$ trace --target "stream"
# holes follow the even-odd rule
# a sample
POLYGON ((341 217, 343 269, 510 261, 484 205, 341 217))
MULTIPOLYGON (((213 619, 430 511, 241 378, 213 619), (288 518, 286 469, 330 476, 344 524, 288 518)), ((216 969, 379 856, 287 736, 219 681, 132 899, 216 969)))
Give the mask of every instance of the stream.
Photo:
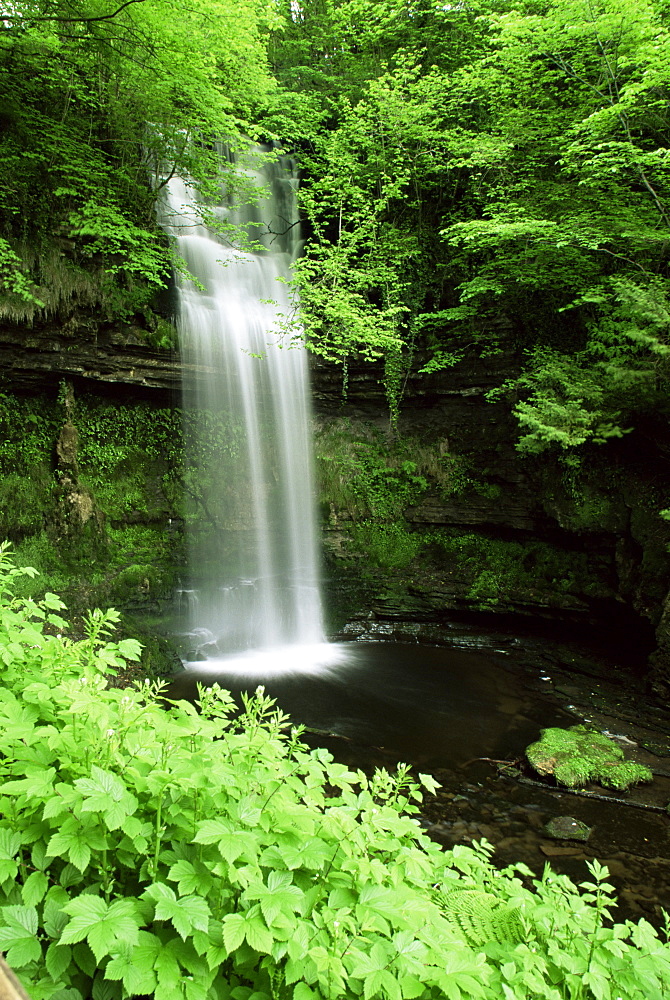
POLYGON ((355 640, 330 646, 330 662, 310 672, 296 669, 293 657, 272 672, 239 659, 193 662, 170 681, 170 697, 196 699, 198 684, 218 683, 236 695, 262 685, 294 722, 308 727, 304 739, 312 746, 326 746, 337 760, 359 768, 392 767, 401 760, 435 776, 442 786, 435 796, 426 796, 419 821, 428 834, 446 847, 485 838, 497 849, 493 859, 499 867, 521 861, 539 874, 547 862, 579 883, 589 876, 585 862, 594 858, 607 865, 618 894, 617 919, 644 917, 657 925, 662 923, 662 911, 670 908, 669 818, 664 808, 670 801, 670 715, 644 695, 644 687, 617 663, 616 650, 589 643, 551 641, 541 636, 513 636, 491 630, 454 627, 441 645, 412 641, 411 629, 402 632, 405 641, 397 641, 398 629, 375 625, 357 632, 355 640), (539 738, 541 728, 572 725, 586 721, 620 741, 627 755, 653 769, 654 781, 623 793, 592 786, 587 790, 603 798, 591 798, 537 783, 527 766, 509 770, 499 762, 523 760, 525 746, 539 738), (591 829, 587 843, 547 835, 545 825, 552 817, 571 816, 591 829))

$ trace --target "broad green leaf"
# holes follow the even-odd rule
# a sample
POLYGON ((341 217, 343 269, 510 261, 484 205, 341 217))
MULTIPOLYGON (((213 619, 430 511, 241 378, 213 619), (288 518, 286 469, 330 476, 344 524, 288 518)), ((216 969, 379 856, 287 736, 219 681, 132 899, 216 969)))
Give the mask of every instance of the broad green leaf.
POLYGON ((57 942, 52 942, 47 949, 46 956, 46 968, 54 982, 58 982, 70 965, 72 958, 72 948, 68 945, 62 945, 57 942))
POLYGON ((268 929, 260 916, 248 918, 245 922, 245 934, 248 944, 257 951, 264 953, 269 953, 271 952, 274 939, 272 934, 268 929))
POLYGON ((72 864, 68 863, 63 869, 60 875, 59 880, 62 887, 66 889, 79 884, 82 882, 82 875, 78 869, 72 864))
POLYGON ((153 967, 153 961, 149 962, 146 960, 147 956, 138 955, 136 949, 129 949, 111 958, 105 969, 105 976, 112 980, 122 980, 128 995, 145 994, 152 994, 156 985, 156 977, 153 967))
POLYGON ((51 819, 65 814, 69 812, 69 807, 61 795, 55 794, 48 799, 44 806, 42 814, 42 819, 51 819))
POLYGON ((208 986, 201 982, 195 979, 187 979, 185 982, 185 994, 186 1000, 208 1000, 209 993, 208 986))
POLYGON ((24 931, 32 935, 37 935, 38 927, 38 914, 36 908, 30 905, 10 905, 1 907, 0 913, 7 928, 0 928, 2 930, 9 928, 14 928, 18 931, 24 931))
POLYGON ((141 643, 134 639, 123 639, 118 644, 118 649, 123 657, 128 660, 137 661, 141 659, 142 646, 141 643))
POLYGON ((383 970, 378 970, 368 974, 364 980, 364 996, 365 1000, 371 1000, 371 998, 376 996, 381 995, 381 990, 383 979, 383 970))
POLYGON ((245 939, 245 932, 246 926, 244 916, 238 913, 228 914, 223 918, 223 938, 225 946, 229 953, 233 953, 240 948, 245 939))
MULTIPOLYGON (((42 957, 42 951, 40 943, 36 938, 31 938, 27 937, 17 941, 6 950, 5 956, 8 964, 15 970, 19 970, 29 965, 33 962, 38 962, 42 957)), ((0 935, 0 945, 7 946, 0 935)), ((0 927, 0 934, 2 930, 0 927)))
POLYGON ((399 984, 404 1000, 414 1000, 425 992, 425 985, 418 977, 410 975, 400 976, 399 984))
POLYGON ((81 895, 64 906, 65 911, 70 914, 72 919, 61 935, 61 943, 75 943, 86 939, 97 960, 110 953, 117 942, 137 944, 139 927, 135 903, 131 900, 118 900, 108 906, 102 898, 89 895, 81 895))
POLYGON ((305 983, 297 983, 294 988, 293 995, 293 1000, 315 1000, 316 995, 312 989, 305 983))
POLYGON ((67 857, 73 866, 83 873, 89 865, 91 854, 91 849, 86 832, 82 828, 67 821, 63 829, 52 835, 47 846, 47 856, 52 857, 67 857))
POLYGON ((83 838, 72 839, 68 850, 68 854, 70 861, 80 872, 84 873, 88 867, 91 857, 91 850, 87 842, 83 838))
POLYGON ((177 898, 172 889, 162 883, 154 883, 144 894, 155 901, 155 920, 170 920, 180 936, 184 940, 195 930, 207 931, 210 912, 205 900, 194 895, 177 898))
POLYGON ((194 840, 195 843, 208 844, 217 844, 222 836, 230 834, 231 830, 231 826, 228 822, 219 820, 207 820, 199 823, 194 840))
POLYGON ((357 897, 349 888, 336 888, 330 892, 328 899, 328 905, 334 909, 351 909, 357 901, 357 897))
POLYGON ((96 959, 88 944, 84 941, 75 944, 72 950, 74 960, 79 968, 87 975, 92 978, 95 974, 97 967, 96 959))
POLYGON ((31 906, 10 905, 2 907, 1 913, 4 923, 0 928, 0 950, 5 952, 7 960, 14 968, 21 969, 33 961, 37 961, 41 958, 42 952, 40 943, 37 938, 38 921, 37 910, 31 906))
POLYGON ((62 908, 69 901, 69 897, 65 889, 60 886, 52 886, 49 890, 44 902, 43 915, 43 923, 44 929, 48 936, 55 939, 60 938, 60 934, 68 922, 68 916, 62 908))
POLYGON ((3 826, 0 830, 0 861, 13 859, 19 851, 21 846, 21 839, 18 833, 3 826))
POLYGON ((173 951, 170 943, 164 945, 155 959, 154 965, 159 983, 164 989, 176 991, 181 980, 182 976, 182 971, 178 961, 173 951))
POLYGON ((94 978, 92 990, 92 996, 93 1000, 121 1000, 122 994, 121 982, 106 979, 100 972, 97 972, 94 978))
POLYGON ((419 773, 418 778, 423 787, 426 788, 429 793, 434 794, 442 787, 438 781, 431 775, 427 774, 419 773))
POLYGON ((93 765, 91 769, 91 777, 78 779, 74 785, 88 798, 100 800, 100 807, 104 808, 107 800, 120 801, 126 791, 126 787, 121 778, 117 775, 93 765))
POLYGON ((222 856, 231 866, 244 852, 247 842, 247 836, 242 832, 234 831, 236 832, 225 833, 219 837, 217 845, 222 856))
POLYGON ((391 916, 396 913, 399 903, 399 897, 397 893, 383 886, 377 885, 365 885, 361 891, 359 898, 359 903, 382 914, 391 916))
POLYGON ((46 893, 48 888, 48 880, 46 875, 40 871, 30 873, 21 890, 23 901, 26 906, 33 906, 42 900, 46 893))
POLYGON ((171 866, 167 877, 172 881, 178 882, 178 890, 181 895, 189 895, 195 892, 205 893, 210 889, 213 884, 213 879, 205 869, 201 873, 196 871, 195 867, 189 862, 185 860, 181 860, 171 866))
POLYGON ((108 912, 108 905, 101 897, 85 894, 73 899, 63 907, 64 911, 69 914, 71 918, 61 937, 61 943, 76 943, 84 940, 89 930, 105 918, 108 912))

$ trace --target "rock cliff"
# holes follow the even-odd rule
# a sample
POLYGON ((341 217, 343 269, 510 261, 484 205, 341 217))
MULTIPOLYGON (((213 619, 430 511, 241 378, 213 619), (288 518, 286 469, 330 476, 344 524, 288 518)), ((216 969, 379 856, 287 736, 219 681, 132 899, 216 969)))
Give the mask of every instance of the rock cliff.
MULTIPOLYGON (((670 435, 664 427, 641 425, 621 441, 587 450, 578 468, 561 462, 559 456, 522 457, 515 449, 516 427, 507 402, 488 403, 486 393, 516 373, 519 360, 512 349, 484 358, 471 355, 450 370, 418 376, 419 358, 405 384, 397 427, 391 433, 381 365, 351 361, 347 370, 314 360, 313 389, 328 579, 334 605, 341 605, 333 627, 347 621, 354 634, 369 618, 388 623, 439 623, 455 613, 510 615, 623 631, 643 649, 651 650, 650 635, 656 630, 652 682, 661 689, 670 681, 670 600, 669 523, 658 513, 666 507, 670 484, 670 435)), ((0 366, 4 391, 53 397, 61 379, 117 405, 140 399, 168 408, 178 402, 182 370, 177 353, 149 346, 143 331, 131 325, 97 324, 94 317, 83 317, 27 329, 6 325, 0 329, 0 366)), ((146 516, 154 527, 178 524, 178 513, 163 494, 146 516)), ((128 510, 128 523, 140 523, 146 515, 128 510)), ((147 571, 142 565, 135 574, 146 589, 147 571)), ((156 472, 151 490, 160 492, 156 472)))

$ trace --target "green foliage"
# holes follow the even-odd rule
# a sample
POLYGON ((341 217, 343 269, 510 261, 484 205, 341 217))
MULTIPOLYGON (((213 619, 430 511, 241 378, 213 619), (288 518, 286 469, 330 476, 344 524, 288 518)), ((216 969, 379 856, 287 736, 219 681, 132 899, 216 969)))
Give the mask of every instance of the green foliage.
POLYGON ((150 459, 161 459, 168 463, 179 463, 181 458, 181 412, 177 409, 160 408, 145 404, 123 405, 109 405, 92 397, 83 396, 77 399, 73 418, 79 432, 79 444, 78 459, 83 470, 91 475, 111 476, 125 463, 131 464, 138 456, 145 456, 150 459))
POLYGON ((248 114, 272 89, 265 58, 265 35, 278 22, 272 7, 239 0, 212 0, 194 9, 187 4, 167 4, 157 1, 116 5, 96 0, 85 0, 77 5, 38 2, 14 5, 6 14, 0 38, 0 83, 4 97, 0 154, 4 181, 0 195, 0 312, 14 319, 83 306, 101 306, 108 318, 146 309, 155 290, 165 286, 172 261, 170 245, 155 223, 155 211, 166 175, 179 170, 208 187, 217 170, 211 142, 225 135, 240 143, 249 131, 248 114))
POLYGON ((529 762, 540 775, 553 775, 559 783, 572 787, 583 786, 590 781, 595 781, 607 787, 624 790, 636 783, 653 780, 650 768, 626 760, 621 746, 602 733, 581 724, 567 729, 553 728, 542 730, 541 739, 527 747, 526 752, 529 762))
POLYGON ((668 224, 670 220, 670 173, 666 155, 670 126, 665 92, 670 82, 666 9, 650 0, 553 0, 540 12, 535 3, 446 5, 426 0, 411 9, 395 0, 305 0, 272 38, 271 54, 281 88, 263 120, 298 149, 307 175, 299 198, 311 231, 297 273, 308 340, 316 351, 339 360, 356 351, 369 358, 384 357, 392 419, 397 405, 395 358, 402 356, 406 371, 417 345, 429 351, 424 374, 452 366, 473 352, 486 355, 510 339, 529 352, 525 373, 508 396, 521 425, 522 451, 573 450, 621 436, 645 410, 667 411, 668 224))
POLYGON ((364 520, 355 524, 352 530, 353 547, 375 566, 386 569, 401 569, 407 566, 417 557, 423 546, 423 540, 420 535, 412 533, 403 523, 377 523, 364 520))
POLYGON ((459 887, 450 889, 442 894, 441 902, 444 913, 453 923, 457 925, 470 943, 477 946, 481 946, 492 940, 516 944, 523 940, 524 927, 519 908, 510 906, 501 900, 499 896, 482 888, 475 889, 459 887))
POLYGON ((369 521, 397 523, 408 506, 417 503, 428 487, 428 476, 438 475, 445 480, 447 476, 446 467, 440 454, 410 438, 391 438, 370 425, 353 425, 347 420, 333 420, 317 431, 315 446, 322 501, 335 511, 336 516, 342 515, 357 520, 363 516, 369 521))
POLYGON ((141 517, 147 520, 156 520, 181 507, 181 480, 183 469, 182 415, 178 409, 159 408, 144 404, 114 406, 89 398, 78 399, 75 420, 80 433, 79 458, 81 482, 90 488, 100 507, 112 521, 141 517))
POLYGON ((45 406, 43 400, 21 399, 7 391, 0 391, 0 437, 4 445, 0 451, 0 470, 4 476, 12 473, 27 474, 35 467, 43 466, 48 460, 58 434, 59 423, 57 414, 51 409, 45 406))
POLYGON ((441 555, 455 559, 457 566, 467 574, 470 584, 467 596, 485 609, 500 607, 516 595, 532 602, 533 596, 548 596, 559 603, 564 596, 589 597, 605 597, 599 576, 594 571, 594 556, 583 553, 564 551, 546 543, 536 541, 525 543, 490 538, 472 533, 459 534, 446 531, 433 531, 426 538, 426 545, 434 546, 441 555))
POLYGON ((0 439, 3 445, 0 449, 0 530, 3 536, 17 542, 27 535, 40 532, 45 525, 53 508, 54 498, 54 483, 51 471, 51 456, 58 433, 57 415, 40 401, 29 399, 22 400, 7 392, 0 392, 0 439))
POLYGON ((451 453, 441 456, 441 463, 444 473, 435 477, 441 494, 445 498, 470 492, 491 499, 497 498, 501 491, 497 484, 486 481, 475 474, 470 460, 461 455, 451 453))
POLYGON ((23 304, 27 303, 39 307, 43 304, 36 298, 32 284, 25 274, 23 261, 14 251, 6 239, 0 237, 0 291, 11 300, 17 300, 23 304))
MULTIPOLYGON (((335 763, 325 750, 310 751, 261 688, 236 714, 230 695, 216 686, 200 692, 199 706, 163 700, 159 683, 122 690, 107 687, 105 674, 139 655, 138 642, 109 638, 118 615, 96 611, 87 616, 84 640, 69 640, 61 602, 52 594, 40 602, 12 599, 13 584, 24 571, 16 570, 0 550, 1 759, 3 808, 0 820, 0 942, 34 1000, 96 996, 239 1000, 345 1000, 349 998, 525 1000, 530 994, 553 1000, 612 1000, 612 983, 622 1000, 660 1000, 670 975, 670 949, 647 922, 614 924, 608 919, 613 891, 597 861, 581 888, 547 870, 539 881, 522 865, 496 871, 487 844, 445 852, 427 838, 413 818, 422 792, 406 766, 370 777, 335 763)), ((438 787, 429 775, 418 776, 429 792, 438 787)))
POLYGON ((36 596, 48 588, 65 594, 80 607, 90 602, 117 602, 125 606, 154 599, 168 590, 181 557, 179 536, 168 538, 164 530, 168 517, 179 517, 183 500, 182 473, 182 421, 180 411, 143 404, 115 405, 93 397, 79 396, 71 405, 71 414, 79 434, 78 473, 82 489, 89 491, 100 516, 106 518, 101 537, 88 536, 85 530, 76 538, 62 542, 54 448, 65 416, 61 401, 21 399, 8 393, 0 393, 0 528, 16 545, 21 559, 39 570, 39 578, 22 578, 19 587, 22 597, 36 596))

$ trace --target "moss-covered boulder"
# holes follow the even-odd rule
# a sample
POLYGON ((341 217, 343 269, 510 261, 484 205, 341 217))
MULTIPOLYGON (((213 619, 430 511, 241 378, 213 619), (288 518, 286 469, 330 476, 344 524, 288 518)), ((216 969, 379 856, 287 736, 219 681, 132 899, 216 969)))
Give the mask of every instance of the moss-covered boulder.
POLYGON ((591 828, 581 821, 570 816, 557 816, 549 820, 544 826, 544 833, 549 837, 556 840, 569 840, 586 842, 589 838, 591 833, 591 828))
POLYGON ((581 787, 590 782, 597 782, 604 786, 621 790, 626 789, 635 783, 652 780, 652 774, 649 768, 625 759, 622 749, 612 739, 581 724, 567 729, 553 728, 542 730, 541 739, 527 747, 526 754, 531 765, 542 776, 553 775, 558 783, 571 787, 581 787))

